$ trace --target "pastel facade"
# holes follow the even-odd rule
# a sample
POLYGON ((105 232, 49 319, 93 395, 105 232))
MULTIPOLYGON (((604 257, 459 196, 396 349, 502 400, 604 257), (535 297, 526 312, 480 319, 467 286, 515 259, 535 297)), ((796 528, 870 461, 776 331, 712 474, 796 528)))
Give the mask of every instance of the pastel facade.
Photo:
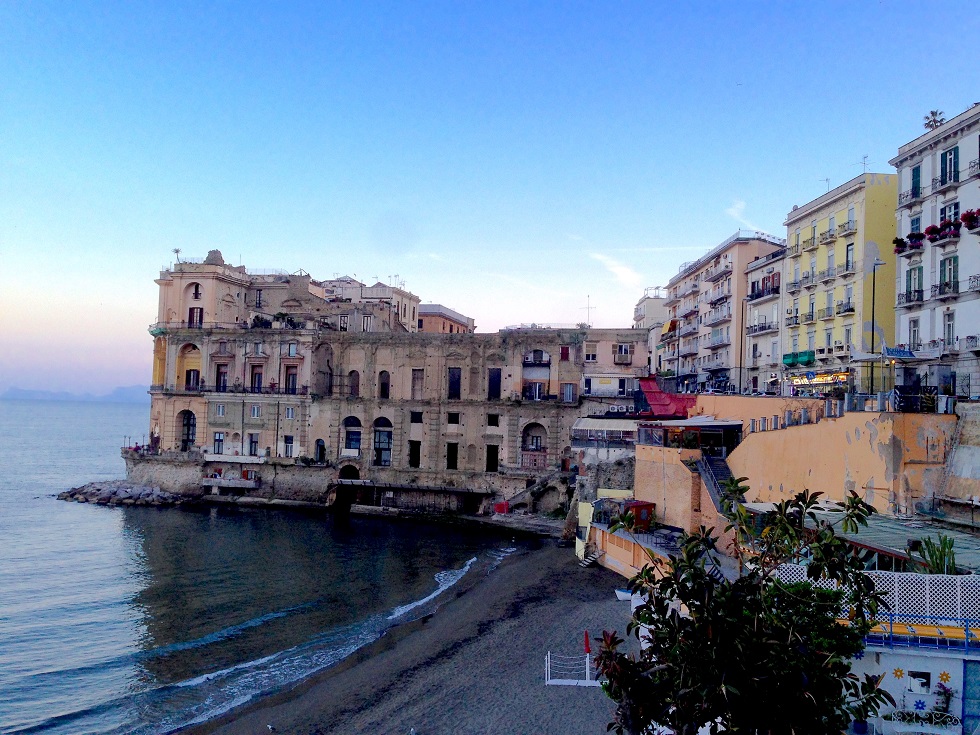
POLYGON ((417 322, 417 331, 425 333, 473 333, 475 329, 475 323, 473 319, 440 304, 421 304, 419 308, 419 316, 417 322))
POLYGON ((678 274, 668 282, 666 303, 672 320, 662 336, 663 351, 662 365, 676 376, 676 386, 679 391, 692 391, 709 387, 724 389, 745 384, 746 369, 739 357, 743 351, 740 345, 744 333, 745 319, 742 305, 748 295, 747 284, 742 275, 750 263, 784 247, 784 241, 768 234, 748 231, 739 231, 698 260, 683 264, 678 274))
POLYGON ((783 327, 783 287, 782 279, 786 250, 780 249, 752 261, 746 268, 744 274, 746 289, 746 318, 743 340, 744 347, 742 364, 745 370, 745 383, 739 386, 739 392, 758 392, 779 393, 782 363, 781 334, 783 327))
POLYGON ((644 294, 634 307, 633 328, 647 333, 647 365, 652 372, 664 369, 658 353, 663 326, 669 320, 669 311, 666 305, 667 298, 665 290, 660 287, 650 287, 645 289, 644 294))
POLYGON ((895 249, 898 262, 895 305, 898 315, 893 342, 898 346, 896 369, 899 384, 939 386, 944 392, 969 397, 980 392, 980 215, 969 216, 980 211, 980 106, 975 106, 901 147, 891 163, 896 167, 901 190, 895 215, 901 241, 895 249))
POLYGON ((895 259, 890 250, 895 231, 891 209, 898 193, 896 175, 865 173, 801 207, 794 207, 787 217, 787 257, 784 262, 785 312, 783 339, 784 390, 788 393, 823 395, 835 388, 868 392, 891 389, 890 376, 883 371, 879 355, 894 333, 894 297, 895 259), (876 370, 879 378, 872 387, 871 380, 876 370))

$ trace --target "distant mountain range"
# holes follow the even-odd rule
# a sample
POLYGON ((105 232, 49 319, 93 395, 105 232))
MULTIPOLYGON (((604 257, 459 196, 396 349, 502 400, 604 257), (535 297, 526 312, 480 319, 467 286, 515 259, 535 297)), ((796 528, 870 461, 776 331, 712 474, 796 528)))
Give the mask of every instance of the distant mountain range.
POLYGON ((0 395, 0 400, 70 401, 94 402, 129 403, 149 403, 148 386, 136 385, 119 387, 107 394, 99 395, 94 395, 90 393, 78 394, 61 391, 33 390, 11 387, 0 395))

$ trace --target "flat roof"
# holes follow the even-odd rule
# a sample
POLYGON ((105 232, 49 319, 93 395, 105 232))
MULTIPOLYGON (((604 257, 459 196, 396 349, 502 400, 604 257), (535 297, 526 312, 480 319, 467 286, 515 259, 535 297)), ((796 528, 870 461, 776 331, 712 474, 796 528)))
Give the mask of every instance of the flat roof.
POLYGON ((612 419, 588 417, 589 418, 580 418, 575 421, 572 427, 573 430, 592 430, 615 431, 636 431, 638 422, 635 420, 616 418, 612 419))
POLYGON ((686 419, 678 420, 641 420, 641 424, 646 427, 683 428, 723 428, 736 427, 741 428, 743 425, 743 421, 718 419, 713 416, 701 415, 686 419))

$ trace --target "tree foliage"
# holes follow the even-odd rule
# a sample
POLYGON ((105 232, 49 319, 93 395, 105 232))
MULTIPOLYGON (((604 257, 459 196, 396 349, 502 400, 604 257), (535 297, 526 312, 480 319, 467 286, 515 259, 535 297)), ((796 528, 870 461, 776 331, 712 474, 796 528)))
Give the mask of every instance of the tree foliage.
MULTIPOLYGON (((645 646, 639 654, 622 652, 624 641, 615 633, 605 632, 596 665, 606 678, 605 690, 618 704, 612 730, 633 735, 655 732, 660 725, 682 735, 691 735, 704 726, 715 732, 817 735, 844 731, 851 718, 865 719, 891 698, 872 676, 861 680, 851 673, 849 660, 860 650, 882 599, 863 570, 863 559, 836 534, 832 525, 816 513, 819 493, 804 492, 780 504, 765 519, 761 528, 740 500, 743 478, 735 478, 725 495, 725 512, 735 539, 731 547, 743 571, 735 580, 719 580, 706 570, 718 562, 718 539, 709 527, 683 537, 680 554, 665 560, 650 553, 650 561, 629 583, 630 589, 644 597, 627 626, 627 635, 643 639, 645 646), (808 556, 807 578, 836 580, 837 589, 828 589, 806 582, 791 584, 779 580, 775 573, 782 564, 796 560, 804 550, 808 556), (837 620, 846 607, 852 624, 842 625, 837 620)), ((852 494, 835 515, 849 532, 866 523, 874 509, 852 494)), ((629 530, 629 515, 623 525, 629 530)))
POLYGON ((924 128, 928 130, 933 130, 939 127, 946 122, 943 111, 937 110, 931 110, 928 115, 924 116, 923 120, 924 128))

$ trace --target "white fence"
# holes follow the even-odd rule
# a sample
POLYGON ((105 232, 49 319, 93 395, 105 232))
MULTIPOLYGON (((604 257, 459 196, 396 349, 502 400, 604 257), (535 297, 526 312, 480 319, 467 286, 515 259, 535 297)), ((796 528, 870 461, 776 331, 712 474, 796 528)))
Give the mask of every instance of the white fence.
MULTIPOLYGON (((915 573, 898 573, 879 571, 865 573, 874 580, 876 590, 883 595, 891 614, 911 617, 980 620, 980 575, 935 575, 915 573)), ((800 582, 807 581, 805 565, 782 565, 775 576, 786 582, 800 582)), ((818 582, 820 586, 833 587, 831 582, 818 582)))
POLYGON ((600 682, 596 680, 592 662, 591 654, 567 656, 553 654, 549 651, 546 656, 545 667, 545 685, 583 686, 592 687, 600 686, 600 682))

